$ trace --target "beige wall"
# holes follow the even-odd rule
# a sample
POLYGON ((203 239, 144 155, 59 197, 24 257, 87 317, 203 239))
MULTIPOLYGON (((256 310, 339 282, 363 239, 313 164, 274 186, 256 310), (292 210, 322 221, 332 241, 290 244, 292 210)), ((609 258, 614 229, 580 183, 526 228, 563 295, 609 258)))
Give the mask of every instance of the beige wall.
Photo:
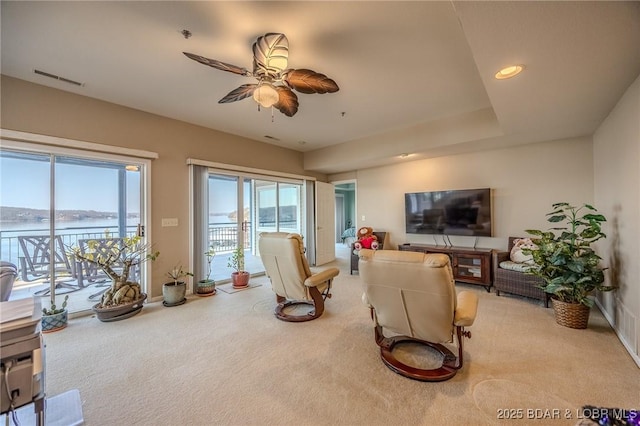
MULTIPOLYGON (((390 232, 392 247, 405 242, 424 243, 434 243, 431 236, 405 234, 404 193, 411 192, 488 187, 492 189, 493 205, 493 238, 480 237, 477 246, 506 249, 508 236, 525 235, 524 230, 533 228, 546 229, 545 214, 550 211, 552 203, 562 201, 576 203, 593 202, 593 165, 591 137, 566 140, 550 141, 511 148, 407 162, 403 164, 360 170, 349 174, 329 175, 330 180, 357 178, 357 226, 369 226, 390 232)), ((473 246, 475 238, 468 237, 450 237, 454 245, 473 246)))
POLYGON ((620 288, 614 293, 605 293, 599 297, 600 302, 624 343, 640 365, 640 189, 640 76, 630 87, 594 135, 594 149, 595 201, 599 210, 609 219, 604 229, 609 237, 598 245, 599 251, 605 262, 611 268, 607 276, 609 282, 620 288))
POLYGON ((165 273, 178 261, 188 266, 189 219, 188 170, 186 159, 190 157, 217 162, 289 173, 314 176, 324 180, 326 176, 304 172, 302 153, 258 142, 90 98, 34 84, 6 76, 1 76, 1 128, 155 152, 160 156, 152 163, 151 226, 153 243, 161 253, 160 259, 153 264, 151 297, 161 296, 165 273), (179 218, 179 227, 161 227, 161 218, 179 218))

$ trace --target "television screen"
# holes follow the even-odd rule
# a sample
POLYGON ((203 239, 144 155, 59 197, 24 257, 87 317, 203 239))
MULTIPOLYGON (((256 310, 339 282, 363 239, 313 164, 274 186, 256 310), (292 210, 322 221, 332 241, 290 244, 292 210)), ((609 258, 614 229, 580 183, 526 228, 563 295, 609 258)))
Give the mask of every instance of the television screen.
POLYGON ((433 234, 479 236, 492 236, 491 215, 492 208, 491 203, 491 191, 488 187, 481 189, 476 189, 405 193, 405 200, 406 232, 410 234, 433 234))

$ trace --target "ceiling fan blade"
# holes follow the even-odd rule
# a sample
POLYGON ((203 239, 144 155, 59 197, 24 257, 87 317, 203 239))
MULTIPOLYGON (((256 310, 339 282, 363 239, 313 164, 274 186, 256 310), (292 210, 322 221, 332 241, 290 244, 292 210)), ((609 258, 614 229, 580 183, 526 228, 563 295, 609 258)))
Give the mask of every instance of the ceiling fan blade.
POLYGON ((252 96, 254 91, 258 85, 256 84, 244 84, 228 93, 225 97, 218 101, 218 103, 228 103, 238 101, 246 98, 252 96))
POLYGON ((225 63, 217 60, 211 59, 198 55, 186 52, 182 53, 187 56, 187 57, 202 64, 210 66, 217 69, 233 73, 245 76, 252 76, 252 73, 245 68, 240 67, 230 64, 225 63))
POLYGON ((309 94, 318 93, 320 94, 338 92, 339 88, 335 81, 329 78, 325 75, 308 69, 294 69, 286 71, 283 77, 283 81, 292 88, 302 93, 309 94))
POLYGON ((288 47, 289 45, 287 37, 283 34, 277 33, 269 33, 259 37, 253 45, 254 62, 253 60, 254 67, 253 71, 255 75, 263 76, 267 76, 273 79, 277 78, 281 72, 287 68, 288 58, 288 47))
POLYGON ((276 86, 276 89, 279 95, 279 101, 273 106, 287 116, 291 117, 297 113, 299 105, 297 95, 287 87, 283 86, 276 86))

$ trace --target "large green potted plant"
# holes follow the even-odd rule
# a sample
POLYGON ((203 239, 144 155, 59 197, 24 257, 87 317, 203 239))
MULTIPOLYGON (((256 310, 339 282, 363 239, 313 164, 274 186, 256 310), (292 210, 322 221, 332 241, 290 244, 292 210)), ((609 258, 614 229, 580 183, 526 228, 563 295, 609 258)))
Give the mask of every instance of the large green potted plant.
POLYGON ((546 231, 538 230, 527 230, 537 247, 533 249, 523 249, 523 253, 532 255, 535 265, 528 272, 545 280, 542 287, 545 292, 550 294, 556 315, 556 321, 561 325, 573 328, 586 328, 593 300, 590 296, 596 291, 611 291, 614 287, 604 285, 604 269, 600 264, 601 259, 592 248, 592 244, 606 236, 601 227, 606 218, 592 206, 587 204, 577 207, 565 202, 552 204, 552 211, 546 215, 549 223, 557 224, 546 231))
POLYGON ((95 240, 88 241, 88 250, 82 252, 79 247, 71 247, 70 254, 74 256, 76 261, 83 261, 93 264, 102 270, 111 280, 111 286, 102 294, 101 301, 93 306, 92 309, 100 321, 109 322, 128 318, 140 312, 147 295, 141 291, 140 283, 130 280, 130 272, 135 268, 140 268, 143 263, 155 260, 159 255, 159 251, 153 251, 151 244, 143 242, 140 236, 123 237, 121 244, 116 244, 108 251, 98 250, 99 242, 95 240))
POLYGON ((232 283, 234 288, 246 288, 249 284, 249 280, 250 276, 249 272, 244 270, 245 266, 245 260, 244 249, 242 245, 238 245, 234 250, 229 258, 227 266, 235 270, 231 275, 232 283))

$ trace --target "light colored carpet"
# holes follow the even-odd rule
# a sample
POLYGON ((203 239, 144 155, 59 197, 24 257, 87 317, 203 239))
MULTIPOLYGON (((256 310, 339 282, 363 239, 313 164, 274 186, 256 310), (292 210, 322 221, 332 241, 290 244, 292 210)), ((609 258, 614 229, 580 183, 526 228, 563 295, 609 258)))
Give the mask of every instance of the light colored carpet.
POLYGON ((588 330, 573 330, 556 325, 551 311, 535 301, 513 297, 499 297, 475 286, 458 286, 477 293, 480 300, 477 321, 470 329, 474 337, 465 341, 465 367, 451 380, 438 383, 424 383, 405 379, 386 368, 379 357, 368 310, 362 305, 359 275, 350 276, 346 257, 331 265, 342 269, 321 319, 298 324, 279 321, 274 316, 275 296, 266 277, 251 279, 263 286, 233 294, 221 292, 206 298, 193 296, 179 308, 164 308, 161 303, 148 303, 139 315, 121 322, 103 323, 92 317, 73 319, 64 331, 45 335, 47 392, 54 395, 77 387, 80 391, 86 425, 407 425, 576 424, 578 409, 585 404, 608 407, 639 408, 640 372, 600 313, 594 309, 588 330), (561 410, 562 418, 548 422, 526 417, 529 409, 561 410), (500 420, 497 415, 504 409, 522 410, 522 420, 500 420))

